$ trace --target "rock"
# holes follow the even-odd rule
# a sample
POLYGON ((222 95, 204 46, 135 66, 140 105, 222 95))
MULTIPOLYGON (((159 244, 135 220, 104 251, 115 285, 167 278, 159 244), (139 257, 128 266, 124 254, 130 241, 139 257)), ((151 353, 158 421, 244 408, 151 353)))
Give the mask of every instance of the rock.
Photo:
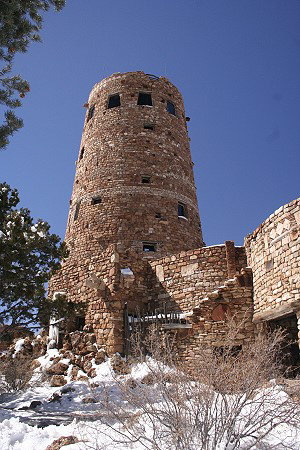
POLYGON ((97 403, 97 401, 94 397, 90 396, 87 396, 82 399, 82 403, 88 404, 89 403, 97 403))
POLYGON ((74 444, 78 442, 79 442, 78 438, 74 436, 61 436, 61 437, 55 440, 48 446, 47 446, 46 450, 58 450, 62 447, 68 445, 74 444))
POLYGON ((64 376, 62 375, 53 375, 50 380, 50 386, 55 387, 57 387, 65 385, 67 382, 64 376))
POLYGON ((93 328, 92 325, 85 325, 83 329, 84 332, 87 332, 92 333, 93 332, 93 328))
POLYGON ((87 371, 87 373, 88 377, 92 378, 96 377, 97 373, 96 374, 96 369, 92 367, 92 368, 87 371))
POLYGON ((43 404, 42 403, 41 401, 32 401, 30 404, 29 409, 35 409, 43 404))
POLYGON ((130 378, 126 380, 125 383, 125 387, 127 387, 131 389, 133 389, 137 387, 137 382, 132 378, 130 378))
POLYGON ((47 400, 50 403, 61 402, 61 397, 62 399, 61 393, 56 392, 54 393, 53 393, 51 397, 47 400))
POLYGON ((68 393, 76 391, 74 390, 76 389, 70 386, 65 386, 67 387, 64 387, 60 390, 61 394, 65 394, 68 393))
POLYGON ((104 362, 105 362, 106 358, 106 354, 104 350, 100 349, 102 350, 99 350, 95 356, 95 362, 96 364, 100 364, 104 362))
POLYGON ((41 363, 36 359, 32 361, 30 366, 31 368, 31 370, 37 369, 36 368, 41 366, 41 363))
POLYGON ((84 375, 80 375, 79 378, 77 375, 77 380, 80 381, 85 381, 83 382, 88 381, 88 377, 84 375))
POLYGON ((71 370, 70 377, 71 380, 73 381, 77 379, 77 375, 79 370, 79 367, 75 366, 73 366, 71 370))
POLYGON ((116 373, 121 374, 126 374, 130 373, 130 369, 129 366, 125 360, 117 353, 113 355, 111 359, 111 364, 112 368, 116 373))
POLYGON ((148 374, 144 376, 141 380, 142 385, 143 384, 150 385, 154 383, 154 376, 150 373, 148 373, 148 374))
POLYGON ((68 367, 68 365, 64 363, 60 362, 59 363, 51 365, 50 367, 46 369, 46 373, 50 375, 65 375, 67 371, 68 367))

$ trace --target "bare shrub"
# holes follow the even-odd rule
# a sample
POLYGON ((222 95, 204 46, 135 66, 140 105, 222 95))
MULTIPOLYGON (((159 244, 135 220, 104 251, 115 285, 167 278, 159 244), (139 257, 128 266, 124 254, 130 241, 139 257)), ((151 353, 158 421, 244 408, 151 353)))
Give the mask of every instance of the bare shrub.
MULTIPOLYGON (((117 395, 107 389, 99 399, 102 413, 98 418, 102 423, 101 429, 102 437, 89 448, 100 449, 103 436, 110 441, 112 449, 131 447, 138 443, 140 448, 152 449, 193 450, 191 449, 214 450, 296 448, 288 439, 275 434, 276 429, 280 431, 286 427, 290 430, 300 430, 299 423, 300 412, 299 405, 293 402, 283 390, 280 379, 283 374, 280 358, 284 337, 283 333, 279 331, 258 337, 256 341, 239 348, 235 346, 235 337, 240 327, 232 321, 228 333, 224 338, 222 348, 210 349, 204 343, 199 350, 200 357, 194 360, 187 371, 184 363, 177 362, 173 338, 152 328, 142 343, 139 336, 134 336, 133 345, 135 359, 146 364, 149 382, 127 383, 125 377, 115 377, 119 391, 117 395)), ((105 448, 110 448, 106 441, 105 448)))
POLYGON ((4 393, 21 391, 28 387, 28 384, 33 374, 33 359, 30 357, 16 357, 14 358, 10 356, 0 361, 0 392, 4 393))

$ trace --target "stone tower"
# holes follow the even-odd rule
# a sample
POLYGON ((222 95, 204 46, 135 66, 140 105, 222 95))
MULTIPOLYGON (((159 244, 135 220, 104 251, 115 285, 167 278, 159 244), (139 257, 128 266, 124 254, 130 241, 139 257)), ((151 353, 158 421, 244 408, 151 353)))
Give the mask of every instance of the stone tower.
MULTIPOLYGON (((203 242, 195 188, 183 100, 177 88, 165 78, 148 75, 142 72, 115 73, 94 86, 90 94, 78 158, 65 240, 70 250, 70 255, 59 274, 54 277, 50 285, 51 292, 64 290, 71 301, 84 300, 89 302, 89 309, 94 315, 104 291, 120 292, 120 269, 135 267, 134 275, 137 279, 139 271, 144 270, 145 261, 203 246, 203 242)), ((116 315, 120 307, 106 298, 106 306, 116 315)), ((138 281, 138 287, 145 284, 145 275, 138 281)), ((138 296, 141 300, 147 295, 140 292, 138 296)), ((121 306, 123 298, 117 298, 121 306)))

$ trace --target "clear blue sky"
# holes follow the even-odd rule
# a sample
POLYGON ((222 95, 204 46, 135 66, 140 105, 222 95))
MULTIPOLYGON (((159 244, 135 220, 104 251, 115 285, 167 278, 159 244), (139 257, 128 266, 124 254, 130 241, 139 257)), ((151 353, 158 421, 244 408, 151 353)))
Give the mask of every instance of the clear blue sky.
POLYGON ((139 0, 68 0, 65 9, 59 13, 45 13, 42 35, 43 43, 31 45, 27 54, 17 56, 15 70, 31 83, 31 92, 25 97, 22 108, 18 110, 25 123, 25 127, 13 137, 7 150, 0 153, 0 179, 19 189, 23 206, 28 207, 36 218, 40 217, 49 222, 53 231, 63 237, 83 124, 85 110, 82 106, 86 101, 90 90, 95 83, 115 72, 142 70, 148 73, 167 76, 183 93, 187 115, 191 117, 189 128, 200 212, 206 244, 211 245, 233 240, 240 246, 246 234, 251 232, 270 214, 280 206, 299 196, 300 138, 300 1, 295 0, 139 0))

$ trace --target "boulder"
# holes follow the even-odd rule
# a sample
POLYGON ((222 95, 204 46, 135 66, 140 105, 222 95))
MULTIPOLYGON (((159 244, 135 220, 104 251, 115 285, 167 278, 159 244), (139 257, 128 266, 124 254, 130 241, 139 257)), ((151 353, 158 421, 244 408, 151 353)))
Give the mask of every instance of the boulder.
POLYGON ((53 441, 50 445, 46 447, 46 450, 58 450, 62 447, 68 445, 74 444, 78 442, 79 441, 77 437, 73 436, 61 436, 61 437, 53 441))
POLYGON ((35 409, 43 404, 42 403, 41 401, 34 400, 36 401, 32 401, 30 404, 29 409, 35 409))
POLYGON ((53 375, 50 380, 50 386, 55 387, 57 387, 65 385, 67 382, 64 376, 62 375, 53 375))
POLYGON ((102 349, 98 351, 95 356, 95 362, 96 364, 100 364, 104 362, 105 362, 106 358, 106 354, 104 350, 102 349))
POLYGON ((68 365, 64 363, 60 362, 53 364, 48 368, 46 369, 46 373, 50 375, 65 375, 67 371, 68 367, 68 365))
POLYGON ((97 403, 97 401, 94 397, 90 396, 87 396, 82 399, 82 403, 88 404, 89 403, 97 403))

